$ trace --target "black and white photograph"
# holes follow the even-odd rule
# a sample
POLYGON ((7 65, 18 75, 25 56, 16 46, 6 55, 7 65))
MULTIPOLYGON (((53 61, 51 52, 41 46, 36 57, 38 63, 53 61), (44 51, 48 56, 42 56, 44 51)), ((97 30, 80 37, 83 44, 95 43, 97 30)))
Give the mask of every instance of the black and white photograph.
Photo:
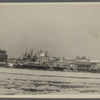
POLYGON ((0 96, 16 96, 16 95, 20 96, 29 95, 33 96, 40 95, 49 95, 56 96, 62 95, 66 96, 71 95, 71 96, 76 95, 100 95, 100 3, 71 3, 59 3, 61 2, 55 3, 50 3, 44 2, 46 3, 0 3, 0 96))

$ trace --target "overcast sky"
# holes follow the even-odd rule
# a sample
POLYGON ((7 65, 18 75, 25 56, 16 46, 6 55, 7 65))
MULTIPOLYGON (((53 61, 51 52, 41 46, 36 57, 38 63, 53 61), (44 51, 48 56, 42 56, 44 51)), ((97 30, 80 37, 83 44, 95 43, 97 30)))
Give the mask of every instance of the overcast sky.
POLYGON ((7 51, 9 57, 18 57, 22 55, 25 51, 30 49, 33 48, 34 52, 36 52, 41 49, 46 50, 48 50, 50 56, 63 56, 68 59, 77 56, 86 56, 90 58, 91 59, 100 59, 100 3, 98 4, 84 4, 78 3, 80 4, 74 3, 76 4, 68 3, 54 3, 52 4, 44 3, 38 4, 40 3, 34 4, 0 4, 0 49, 3 49, 7 51))

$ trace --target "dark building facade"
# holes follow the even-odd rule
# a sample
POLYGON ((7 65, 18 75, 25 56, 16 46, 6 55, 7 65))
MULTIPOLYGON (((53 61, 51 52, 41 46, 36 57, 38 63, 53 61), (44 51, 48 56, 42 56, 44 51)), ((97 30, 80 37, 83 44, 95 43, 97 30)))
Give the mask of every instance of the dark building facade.
POLYGON ((4 50, 0 50, 0 62, 6 62, 7 60, 7 52, 4 50))

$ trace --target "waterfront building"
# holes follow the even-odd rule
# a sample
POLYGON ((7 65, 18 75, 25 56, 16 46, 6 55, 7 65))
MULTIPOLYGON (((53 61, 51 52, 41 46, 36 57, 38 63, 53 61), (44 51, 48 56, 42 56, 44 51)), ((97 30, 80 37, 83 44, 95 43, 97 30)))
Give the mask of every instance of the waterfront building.
POLYGON ((7 60, 7 52, 4 50, 0 50, 0 62, 6 62, 7 60))

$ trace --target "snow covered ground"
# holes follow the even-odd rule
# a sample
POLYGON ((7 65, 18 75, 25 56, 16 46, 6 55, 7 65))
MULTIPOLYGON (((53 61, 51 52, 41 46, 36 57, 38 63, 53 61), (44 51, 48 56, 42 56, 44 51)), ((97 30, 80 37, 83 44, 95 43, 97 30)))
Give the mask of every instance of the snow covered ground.
POLYGON ((22 69, 6 68, 0 68, 0 95, 42 95, 46 94, 51 95, 58 94, 62 95, 73 94, 99 94, 100 92, 100 74, 98 73, 89 73, 71 72, 49 71, 31 70, 26 69, 22 69))

